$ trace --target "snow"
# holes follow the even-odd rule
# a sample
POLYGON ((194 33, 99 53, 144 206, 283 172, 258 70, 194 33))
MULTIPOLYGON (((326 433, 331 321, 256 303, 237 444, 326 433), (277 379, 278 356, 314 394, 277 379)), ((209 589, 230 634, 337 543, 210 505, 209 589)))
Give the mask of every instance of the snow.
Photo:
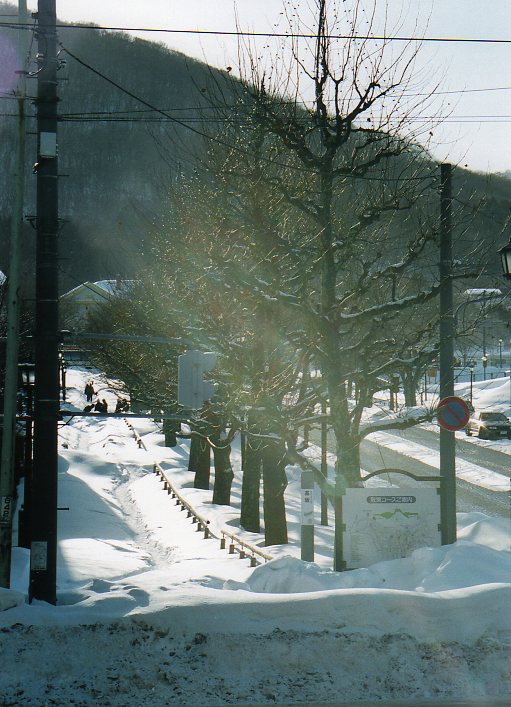
MULTIPOLYGON (((187 471, 187 442, 168 450, 155 422, 140 419, 133 423, 144 444, 137 446, 132 431, 121 418, 66 417, 60 431, 59 502, 59 510, 58 605, 26 601, 29 551, 16 547, 13 552, 12 589, 0 589, 0 692, 3 705, 215 705, 249 703, 265 704, 404 700, 407 705, 421 698, 455 697, 462 700, 485 696, 511 697, 511 532, 509 520, 474 513, 458 514, 458 541, 451 546, 418 548, 410 556, 343 573, 331 572, 332 527, 315 526, 316 562, 300 561, 300 471, 288 466, 289 485, 286 494, 290 542, 287 546, 263 548, 263 536, 239 529, 239 452, 233 451, 235 473, 232 508, 212 505, 210 492, 193 488, 193 474, 187 471), (210 522, 209 527, 216 536, 224 528, 276 557, 254 568, 249 561, 220 548, 219 538, 207 538, 167 492, 152 467, 156 461, 167 472, 179 494, 210 522)), ((91 371, 76 369, 68 371, 68 408, 81 410, 85 403, 82 391, 91 371)), ((114 391, 102 391, 112 408, 115 403, 114 391)))

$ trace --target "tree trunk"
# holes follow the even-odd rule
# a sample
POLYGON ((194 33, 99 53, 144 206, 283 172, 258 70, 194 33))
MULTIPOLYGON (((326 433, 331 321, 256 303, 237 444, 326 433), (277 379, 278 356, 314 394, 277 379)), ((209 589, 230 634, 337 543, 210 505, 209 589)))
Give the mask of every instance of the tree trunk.
POLYGON ((259 509, 260 501, 260 490, 261 468, 262 457, 259 442, 255 441, 248 434, 246 438, 245 459, 243 470, 242 493, 241 503, 240 524, 245 530, 252 532, 260 532, 260 513, 259 509))
POLYGON ((416 388, 416 383, 415 376, 410 374, 403 377, 403 386, 405 401, 405 406, 410 407, 414 407, 417 405, 416 388))
POLYGON ((405 401, 405 405, 408 407, 415 407, 417 404, 417 390, 419 382, 422 376, 422 371, 417 368, 413 370, 402 374, 402 378, 405 401))
POLYGON ((188 466, 188 471, 197 471, 199 465, 200 443, 200 438, 196 435, 192 434, 190 441, 189 461, 188 466))
POLYGON ((285 471, 286 459, 285 444, 279 440, 265 443, 262 456, 263 468, 264 508, 265 546, 281 544, 286 544, 288 540, 284 493, 287 486, 287 479, 285 471))
MULTIPOLYGON (((231 447, 229 443, 224 446, 217 446, 213 447, 214 464, 215 472, 215 477, 213 493, 213 503, 221 505, 230 505, 230 498, 232 482, 234 476, 231 464, 230 457, 231 447)), ((222 440, 216 436, 211 441, 216 445, 222 445, 222 440)))
POLYGON ((173 447, 177 446, 177 439, 176 434, 179 430, 179 424, 174 422, 170 420, 164 419, 163 422, 163 431, 165 438, 165 447, 173 447))
POLYGON ((210 446, 207 440, 203 438, 197 437, 198 441, 197 462, 197 466, 195 470, 194 488, 209 490, 210 474, 210 446))

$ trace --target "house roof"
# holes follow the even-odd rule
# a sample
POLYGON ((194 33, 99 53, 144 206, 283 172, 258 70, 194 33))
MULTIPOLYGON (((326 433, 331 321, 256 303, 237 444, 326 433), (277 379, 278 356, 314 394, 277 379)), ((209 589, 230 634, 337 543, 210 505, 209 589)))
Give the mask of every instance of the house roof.
POLYGON ((86 281, 62 295, 61 299, 66 300, 70 299, 72 300, 93 301, 110 300, 112 297, 124 294, 130 290, 133 286, 135 281, 131 280, 103 280, 95 282, 86 281))

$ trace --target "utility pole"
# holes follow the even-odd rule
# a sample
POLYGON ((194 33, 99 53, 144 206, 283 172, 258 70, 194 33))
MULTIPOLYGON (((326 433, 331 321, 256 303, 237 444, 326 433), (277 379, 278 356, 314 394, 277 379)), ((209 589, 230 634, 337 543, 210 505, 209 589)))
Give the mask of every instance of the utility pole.
POLYGON ((57 98, 57 67, 56 14, 55 0, 39 0, 37 16, 38 61, 37 108, 38 157, 35 169, 37 174, 36 314, 35 338, 34 453, 31 510, 31 550, 29 600, 39 599, 56 605, 57 506, 59 383, 59 356, 57 250, 58 226, 57 98))
POLYGON ((11 222, 7 308, 6 364, 4 389, 3 428, 1 454, 0 479, 0 586, 8 588, 10 584, 10 571, 12 548, 12 526, 14 506, 14 458, 16 423, 16 411, 18 380, 18 360, 21 240, 23 213, 25 173, 25 108, 28 37, 26 0, 19 0, 18 19, 20 27, 18 31, 18 82, 17 87, 18 121, 15 168, 15 194, 11 222))
MULTIPOLYGON (((443 163, 441 167, 440 234, 440 396, 440 400, 454 395, 454 340, 453 279, 452 230, 452 165, 443 163)), ((455 464, 455 432, 440 427, 440 434, 441 515, 442 521, 442 544, 450 544, 456 541, 456 487, 455 464)))

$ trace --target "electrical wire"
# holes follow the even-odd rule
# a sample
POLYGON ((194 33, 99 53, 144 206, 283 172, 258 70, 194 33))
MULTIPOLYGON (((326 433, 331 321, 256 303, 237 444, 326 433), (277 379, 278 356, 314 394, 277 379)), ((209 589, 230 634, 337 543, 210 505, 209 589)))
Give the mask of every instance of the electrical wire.
MULTIPOLYGON (((81 59, 60 43, 61 50, 65 52, 82 66, 112 85, 122 92, 144 105, 151 110, 160 114, 166 118, 172 123, 184 128, 203 138, 246 156, 251 156, 247 150, 227 142, 219 138, 208 134, 195 128, 183 121, 156 107, 152 104, 110 78, 81 59)), ((393 182, 406 181, 420 181, 431 180, 431 176, 427 175, 420 177, 414 177, 406 176, 395 178, 374 177, 365 175, 359 175, 354 178, 364 181, 393 182)), ((261 157, 266 163, 300 172, 307 172, 314 171, 312 168, 308 169, 303 165, 298 166, 261 157)))
MULTIPOLYGON (((216 36, 288 39, 317 39, 317 34, 311 33, 285 32, 281 33, 273 32, 261 32, 234 30, 230 31, 220 30, 154 28, 147 27, 103 26, 95 24, 78 24, 56 23, 56 29, 63 29, 104 31, 127 32, 139 32, 173 34, 209 35, 216 36)), ((454 43, 501 44, 511 44, 511 39, 500 39, 469 37, 433 37, 388 35, 338 34, 325 34, 324 40, 340 40, 389 42, 454 43)), ((0 22, 0 26, 13 29, 27 28, 28 24, 0 22)))

